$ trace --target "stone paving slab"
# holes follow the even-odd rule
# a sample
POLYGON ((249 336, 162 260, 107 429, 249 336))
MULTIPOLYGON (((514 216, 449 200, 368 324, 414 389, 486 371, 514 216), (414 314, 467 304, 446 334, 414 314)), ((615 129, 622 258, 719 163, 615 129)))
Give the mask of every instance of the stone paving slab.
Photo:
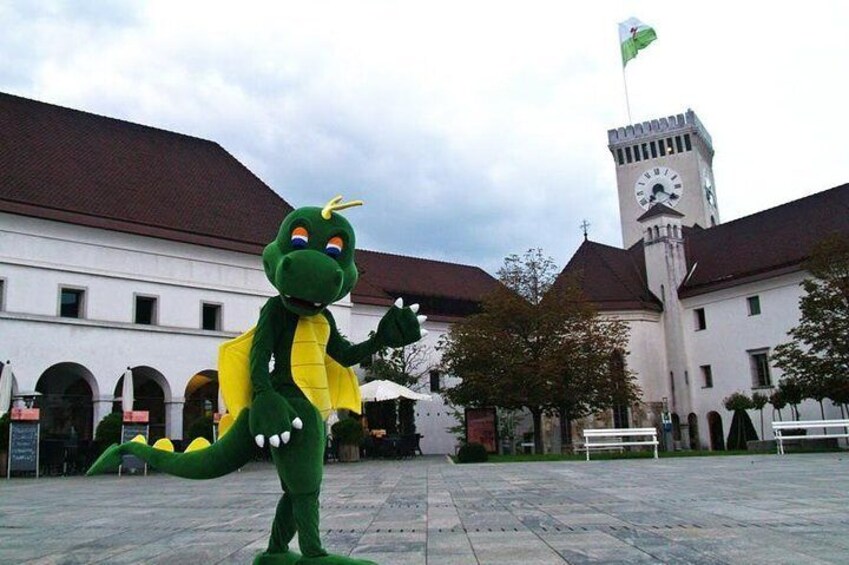
MULTIPOLYGON (((849 564, 849 453, 663 459, 511 464, 453 465, 441 456, 402 461, 378 461, 327 465, 322 497, 322 535, 326 548, 336 553, 371 559, 385 565, 657 563, 736 564, 764 563, 849 564)), ((76 477, 0 480, 0 564, 151 563, 247 563, 265 547, 279 492, 275 471, 268 464, 256 464, 216 481, 186 481, 162 475, 88 478, 76 477)))

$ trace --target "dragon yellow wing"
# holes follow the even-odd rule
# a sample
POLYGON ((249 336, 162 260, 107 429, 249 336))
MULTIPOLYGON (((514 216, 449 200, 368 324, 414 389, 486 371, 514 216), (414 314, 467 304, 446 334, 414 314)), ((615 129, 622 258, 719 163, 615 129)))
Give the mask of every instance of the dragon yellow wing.
POLYGON ((227 408, 228 414, 223 417, 219 428, 219 435, 223 435, 242 410, 250 405, 252 397, 252 387, 250 375, 250 354, 254 335, 256 327, 252 327, 251 329, 237 337, 220 345, 218 362, 219 376, 219 384, 224 402, 227 408))

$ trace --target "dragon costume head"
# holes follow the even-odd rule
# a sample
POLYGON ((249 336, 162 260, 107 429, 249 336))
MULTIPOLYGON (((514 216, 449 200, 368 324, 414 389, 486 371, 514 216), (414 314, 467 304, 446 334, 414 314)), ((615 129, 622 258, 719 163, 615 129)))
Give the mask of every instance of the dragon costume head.
POLYGON ((286 308, 297 315, 310 316, 317 314, 349 293, 357 282, 358 274, 354 261, 355 237, 353 228, 345 218, 336 212, 349 207, 361 205, 362 201, 341 202, 341 196, 337 196, 322 208, 316 207, 305 207, 294 210, 284 219, 275 240, 265 247, 263 254, 263 263, 266 276, 279 293, 286 308))

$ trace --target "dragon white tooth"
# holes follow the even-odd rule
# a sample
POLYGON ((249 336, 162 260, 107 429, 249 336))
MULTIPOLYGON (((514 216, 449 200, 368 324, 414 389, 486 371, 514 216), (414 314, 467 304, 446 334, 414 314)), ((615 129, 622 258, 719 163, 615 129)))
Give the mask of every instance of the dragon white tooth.
POLYGON ((277 448, 280 444, 280 437, 276 435, 273 435, 269 437, 269 444, 273 447, 277 448))
POLYGON ((292 422, 292 427, 299 430, 303 428, 303 424, 302 420, 298 417, 296 417, 292 422))
POLYGON ((288 432, 283 432, 280 436, 280 440, 281 440, 283 444, 287 444, 289 441, 291 436, 290 432, 286 431, 288 432))
POLYGON ((258 447, 262 448, 265 444, 265 440, 264 436, 260 434, 255 436, 255 441, 258 447))

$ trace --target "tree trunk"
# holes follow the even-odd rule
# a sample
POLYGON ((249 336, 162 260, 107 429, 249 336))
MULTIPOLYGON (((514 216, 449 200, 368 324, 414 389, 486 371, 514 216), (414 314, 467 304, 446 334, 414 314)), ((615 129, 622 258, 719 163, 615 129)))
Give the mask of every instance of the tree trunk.
POLYGON ((760 414, 760 421, 761 435, 761 439, 765 439, 764 432, 764 423, 763 410, 762 408, 759 410, 760 414))
POLYGON ((561 453, 571 453, 572 449, 572 422, 567 410, 565 408, 561 408, 559 412, 560 420, 561 451, 561 453))
POLYGON ((533 431, 534 437, 535 453, 539 454, 543 453, 542 432, 542 424, 541 422, 542 410, 538 408, 532 408, 530 409, 533 419, 533 431))

